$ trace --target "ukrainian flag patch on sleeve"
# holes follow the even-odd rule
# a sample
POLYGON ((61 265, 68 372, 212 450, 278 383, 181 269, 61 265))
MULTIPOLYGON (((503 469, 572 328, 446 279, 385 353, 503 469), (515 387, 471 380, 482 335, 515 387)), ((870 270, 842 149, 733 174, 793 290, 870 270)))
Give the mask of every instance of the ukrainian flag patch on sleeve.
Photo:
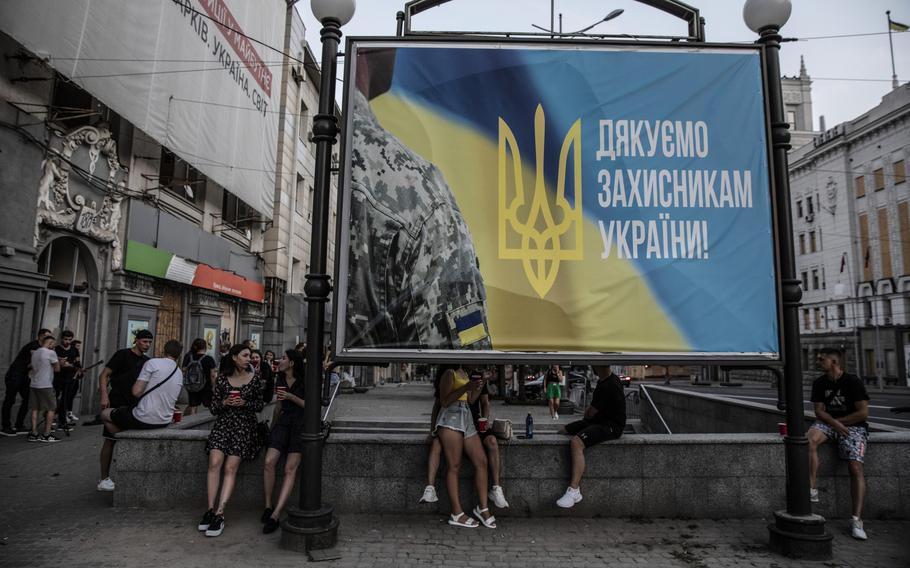
POLYGON ((484 321, 482 304, 476 303, 452 311, 449 315, 453 330, 461 346, 467 346, 482 340, 488 337, 486 326, 484 321))

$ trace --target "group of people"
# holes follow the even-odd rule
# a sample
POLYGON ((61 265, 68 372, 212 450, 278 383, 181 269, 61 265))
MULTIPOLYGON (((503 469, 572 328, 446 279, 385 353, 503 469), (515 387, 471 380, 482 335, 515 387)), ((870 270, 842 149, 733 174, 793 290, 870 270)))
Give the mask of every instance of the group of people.
POLYGON ((9 437, 27 433, 27 441, 52 443, 60 440, 53 434, 55 419, 72 425, 79 419, 72 411, 72 407, 83 373, 79 347, 81 342, 75 339, 72 332, 65 330, 61 333, 59 342, 50 329, 40 329, 35 340, 23 345, 5 374, 6 391, 2 407, 2 424, 0 435, 9 437), (21 400, 14 425, 12 419, 12 409, 18 396, 21 400), (29 427, 24 423, 30 411, 29 427))
POLYGON ((196 339, 183 357, 181 344, 176 339, 165 342, 163 358, 150 358, 146 355, 154 337, 149 330, 140 330, 135 336, 133 348, 117 351, 102 370, 99 380, 105 440, 101 452, 101 478, 97 487, 99 491, 113 491, 116 487, 109 473, 117 434, 125 430, 164 428, 172 422, 175 406, 184 385, 200 379, 206 383, 190 392, 186 414, 191 415, 202 405, 216 417, 205 447, 208 458, 207 481, 207 509, 197 528, 210 537, 221 536, 225 526, 225 509, 235 488, 237 473, 242 462, 256 459, 265 449, 263 533, 269 534, 278 528, 280 516, 292 492, 302 452, 300 437, 303 423, 305 358, 303 348, 288 349, 278 361, 270 350, 264 355, 245 342, 230 346, 221 354, 219 364, 208 354, 204 339, 196 339), (265 444, 258 414, 273 397, 277 400, 265 444), (275 501, 276 469, 281 457, 285 457, 284 478, 275 501))
MULTIPOLYGON (((455 365, 440 367, 434 385, 434 405, 432 413, 427 485, 419 502, 438 502, 435 486, 436 476, 440 463, 440 454, 444 452, 447 466, 445 484, 451 507, 450 525, 466 528, 477 528, 480 524, 491 529, 498 527, 496 519, 489 509, 490 502, 500 509, 509 507, 500 481, 501 469, 498 442, 493 432, 485 426, 491 419, 489 392, 487 385, 491 372, 480 367, 455 365), (464 511, 459 496, 458 479, 464 453, 474 466, 476 491, 478 503, 472 510, 473 517, 464 511), (492 486, 488 487, 489 480, 488 473, 492 475, 492 486)), ((624 431, 626 420, 624 391, 619 379, 608 366, 595 366, 594 370, 599 379, 593 395, 591 404, 585 411, 584 417, 561 428, 560 433, 571 437, 570 445, 572 468, 571 480, 565 493, 556 503, 559 507, 570 508, 582 500, 580 484, 585 468, 585 449, 601 442, 619 438, 624 431)))

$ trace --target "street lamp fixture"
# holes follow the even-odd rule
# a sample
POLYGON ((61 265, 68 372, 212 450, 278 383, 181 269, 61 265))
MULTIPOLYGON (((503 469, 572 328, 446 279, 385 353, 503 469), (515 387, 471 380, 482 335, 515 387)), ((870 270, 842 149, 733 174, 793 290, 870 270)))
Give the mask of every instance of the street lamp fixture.
MULTIPOLYGON (((592 24, 578 31, 567 33, 557 32, 553 29, 547 29, 535 24, 532 24, 533 27, 558 37, 566 37, 584 35, 590 30, 600 24, 616 18, 621 15, 624 11, 623 9, 615 9, 608 14, 603 18, 592 24)), ((561 13, 560 15, 560 28, 561 26, 561 13)))
POLYGON ((785 118, 780 77, 779 49, 781 40, 780 29, 789 19, 792 8, 790 0, 746 0, 743 15, 746 25, 760 36, 757 42, 764 47, 764 60, 772 144, 772 176, 775 196, 780 287, 783 305, 782 324, 785 392, 788 434, 785 438, 786 482, 786 510, 775 511, 775 522, 769 525, 770 549, 790 557, 810 559, 829 559, 832 553, 832 536, 825 531, 825 518, 812 513, 809 492, 808 440, 805 429, 798 312, 801 298, 800 280, 796 278, 788 172, 789 126, 785 118))
POLYGON ((325 435, 322 424, 320 400, 325 323, 325 308, 332 288, 329 276, 326 272, 328 243, 327 239, 331 170, 331 148, 336 143, 339 130, 334 109, 338 46, 342 35, 340 27, 350 21, 355 11, 356 0, 311 0, 311 10, 323 26, 320 32, 322 44, 321 71, 318 113, 313 117, 312 138, 316 145, 315 179, 311 241, 311 272, 307 274, 304 289, 308 308, 305 386, 304 392, 307 403, 304 408, 302 440, 302 471, 299 484, 299 507, 289 509, 287 518, 282 524, 281 546, 285 548, 298 551, 332 548, 336 543, 339 522, 331 506, 322 503, 322 458, 325 435))

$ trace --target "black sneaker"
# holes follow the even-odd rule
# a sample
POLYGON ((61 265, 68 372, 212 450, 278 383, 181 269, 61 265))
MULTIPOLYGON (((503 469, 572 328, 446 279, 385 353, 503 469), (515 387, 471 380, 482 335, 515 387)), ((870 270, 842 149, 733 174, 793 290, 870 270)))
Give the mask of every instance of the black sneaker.
POLYGON ((279 526, 279 521, 271 517, 270 516, 263 526, 262 530, 263 534, 270 534, 274 532, 279 526))
POLYGON ((40 436, 36 433, 29 432, 26 438, 28 442, 38 442, 42 440, 42 437, 40 436))
POLYGON ((0 435, 8 437, 14 437, 17 435, 17 431, 15 429, 11 428, 2 428, 4 429, 0 430, 0 435))
POLYGON ((52 434, 49 434, 41 437, 41 441, 47 443, 53 443, 58 442, 61 440, 52 434))
POLYGON ((269 519, 270 519, 273 512, 272 508, 266 507, 268 508, 265 508, 261 516, 260 521, 262 523, 267 523, 269 519))
POLYGON ((215 513, 213 509, 208 509, 205 513, 197 528, 200 531, 206 531, 214 520, 215 518, 215 513))
POLYGON ((205 532, 205 536, 210 537, 216 537, 221 535, 223 531, 225 524, 223 515, 215 515, 213 520, 205 532))

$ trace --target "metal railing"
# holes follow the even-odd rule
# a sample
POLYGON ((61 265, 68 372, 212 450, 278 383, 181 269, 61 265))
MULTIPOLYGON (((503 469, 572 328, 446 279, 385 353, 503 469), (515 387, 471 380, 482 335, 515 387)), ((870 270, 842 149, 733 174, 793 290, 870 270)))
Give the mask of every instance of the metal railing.
POLYGON ((672 434, 672 432, 660 413, 652 399, 645 385, 640 385, 640 390, 644 395, 644 397, 651 408, 658 418, 664 429, 667 434, 672 434))

